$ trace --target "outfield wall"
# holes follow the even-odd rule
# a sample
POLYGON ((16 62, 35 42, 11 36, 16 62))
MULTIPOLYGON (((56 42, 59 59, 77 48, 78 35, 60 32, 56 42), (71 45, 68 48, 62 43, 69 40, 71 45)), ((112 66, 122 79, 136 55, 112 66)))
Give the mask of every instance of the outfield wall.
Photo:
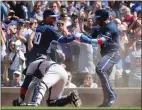
MULTIPOLYGON (((116 102, 113 106, 118 107, 141 107, 141 89, 139 88, 116 88, 114 89, 118 96, 116 102)), ((83 106, 96 106, 101 104, 103 100, 103 98, 102 89, 100 88, 95 89, 85 88, 77 88, 77 90, 78 90, 83 103, 83 106)), ((11 106, 11 104, 12 100, 16 99, 19 95, 19 88, 2 87, 1 92, 2 92, 1 97, 2 95, 1 100, 2 101, 1 104, 3 106, 11 106)), ((64 94, 68 94, 69 92, 73 90, 74 89, 65 89, 64 94)))

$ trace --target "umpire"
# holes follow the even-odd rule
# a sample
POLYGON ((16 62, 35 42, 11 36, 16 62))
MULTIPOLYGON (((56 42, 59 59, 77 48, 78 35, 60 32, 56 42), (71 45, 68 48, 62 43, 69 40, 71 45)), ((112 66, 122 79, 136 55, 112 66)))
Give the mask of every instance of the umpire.
POLYGON ((95 11, 95 21, 98 26, 96 27, 98 28, 94 28, 92 35, 92 38, 94 39, 91 39, 82 35, 81 40, 82 42, 89 43, 93 45, 97 45, 96 44, 100 45, 101 50, 100 52, 102 57, 96 67, 96 71, 101 81, 104 96, 104 100, 103 103, 98 107, 109 107, 113 105, 116 99, 116 95, 114 91, 112 89, 111 84, 110 86, 109 76, 111 72, 114 65, 120 60, 119 47, 119 41, 118 30, 116 25, 114 22, 110 22, 109 19, 109 13, 106 11, 102 9, 95 11))

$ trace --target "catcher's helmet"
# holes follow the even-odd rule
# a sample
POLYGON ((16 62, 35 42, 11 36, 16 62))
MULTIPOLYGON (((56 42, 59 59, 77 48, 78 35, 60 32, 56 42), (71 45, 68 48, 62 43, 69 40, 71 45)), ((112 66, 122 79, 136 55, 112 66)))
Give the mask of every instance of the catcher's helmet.
POLYGON ((37 54, 36 60, 44 59, 51 60, 51 59, 48 55, 40 54, 38 56, 37 54))
POLYGON ((48 57, 47 56, 43 54, 39 54, 38 56, 37 54, 36 60, 43 59, 47 59, 48 57))

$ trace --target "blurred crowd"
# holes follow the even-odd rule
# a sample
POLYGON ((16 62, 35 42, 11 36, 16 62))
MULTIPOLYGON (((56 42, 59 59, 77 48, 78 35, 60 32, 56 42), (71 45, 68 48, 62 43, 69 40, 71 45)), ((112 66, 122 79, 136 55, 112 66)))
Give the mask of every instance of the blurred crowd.
MULTIPOLYGON (((91 1, 87 0, 77 1, 48 1, 44 0, 40 1, 18 1, 15 0, 11 1, 2 1, 1 8, 1 26, 0 30, 1 34, 0 41, 1 39, 1 70, 2 86, 15 87, 20 87, 24 79, 22 72, 29 64, 28 60, 31 56, 28 54, 32 48, 36 28, 43 19, 43 14, 44 10, 49 9, 53 10, 58 16, 57 18, 58 26, 55 22, 55 27, 60 33, 60 28, 65 25, 72 33, 81 32, 89 36, 90 36, 94 28, 98 28, 95 24, 94 15, 95 11, 99 9, 103 9, 108 10, 109 14, 109 20, 115 22, 118 27, 119 31, 120 43, 120 51, 121 59, 119 63, 115 65, 112 72, 110 76, 110 80, 113 87, 141 87, 141 30, 142 26, 141 22, 142 14, 142 2, 138 1, 91 1)), ((52 41, 50 45, 51 45, 47 52, 51 57, 55 61, 61 64, 65 67, 68 72, 68 81, 65 88, 87 87, 96 88, 101 86, 98 78, 95 71, 95 66, 98 62, 101 57, 100 52, 99 46, 93 46, 89 44, 82 43, 75 41, 70 43, 64 44, 60 44, 56 41, 52 41)), ((53 37, 48 35, 47 35, 47 37, 53 37)))

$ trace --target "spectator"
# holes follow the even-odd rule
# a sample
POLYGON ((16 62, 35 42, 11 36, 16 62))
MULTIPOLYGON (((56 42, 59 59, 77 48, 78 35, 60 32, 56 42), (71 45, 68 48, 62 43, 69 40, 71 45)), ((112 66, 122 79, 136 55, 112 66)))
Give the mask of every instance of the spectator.
MULTIPOLYGON (((9 68, 5 67, 7 70, 4 70, 6 71, 4 72, 8 71, 8 77, 6 78, 9 78, 9 82, 11 85, 11 81, 13 80, 13 73, 14 71, 18 71, 22 72, 22 71, 25 67, 24 63, 25 61, 24 53, 20 50, 21 48, 20 49, 21 43, 18 39, 16 42, 15 42, 11 40, 9 43, 9 51, 5 57, 4 59, 5 65, 4 66, 10 65, 9 66, 9 68)), ((5 74, 7 73, 3 73, 5 74)))
POLYGON ((0 37, 1 43, 1 51, 0 49, 1 57, 1 78, 3 82, 3 77, 2 77, 4 70, 4 57, 6 54, 6 44, 5 46, 6 41, 4 29, 3 27, 0 31, 1 31, 1 39, 0 37))
POLYGON ((5 3, 2 2, 1 7, 1 18, 2 22, 4 19, 5 21, 8 13, 8 9, 5 4, 5 3))
POLYGON ((139 1, 135 3, 131 8, 131 12, 136 18, 138 13, 138 12, 142 10, 142 3, 139 1))
POLYGON ((131 8, 125 7, 124 8, 123 7, 121 12, 123 19, 122 17, 122 21, 127 23, 129 26, 129 22, 130 23, 134 20, 135 16, 131 14, 130 9, 131 8))
POLYGON ((93 77, 94 76, 90 74, 86 74, 85 78, 83 82, 83 85, 79 86, 82 87, 86 87, 93 88, 97 88, 98 86, 96 82, 95 84, 95 81, 93 77))
POLYGON ((22 19, 27 19, 28 17, 28 9, 26 5, 26 2, 24 1, 19 2, 21 3, 16 3, 15 13, 16 15, 17 16, 22 19))
POLYGON ((99 9, 103 8, 102 7, 102 2, 100 1, 94 1, 93 9, 93 13, 99 9))
POLYGON ((53 40, 50 45, 47 51, 47 52, 53 61, 58 62, 56 63, 62 64, 64 61, 65 60, 65 56, 60 46, 57 41, 53 40))
POLYGON ((24 24, 25 26, 25 21, 23 19, 19 19, 17 22, 17 35, 21 37, 19 38, 23 44, 24 43, 26 42, 26 36, 25 38, 26 34, 24 31, 25 27, 24 24), (21 40, 21 38, 22 38, 22 39, 21 40))
POLYGON ((33 23, 29 21, 27 19, 25 22, 24 31, 23 29, 24 36, 26 39, 26 43, 28 41, 29 37, 32 33, 35 27, 31 25, 35 24, 34 23, 38 23, 36 21, 34 22, 33 20, 33 23))
POLYGON ((66 26, 70 26, 72 22, 71 23, 71 18, 66 14, 61 14, 60 16, 60 20, 64 21, 64 22, 66 26))
POLYGON ((67 15, 67 10, 65 5, 62 5, 60 8, 60 15, 67 15))
POLYGON ((53 2, 51 5, 51 10, 55 12, 55 14, 59 16, 60 14, 59 8, 56 2, 53 2))
POLYGON ((131 70, 130 68, 131 71, 129 75, 129 84, 128 82, 130 88, 131 87, 141 87, 142 83, 141 82, 141 41, 137 41, 136 44, 136 52, 134 49, 131 53, 130 51, 129 57, 130 55, 131 62, 132 62, 134 63, 130 63, 130 64, 131 70))
MULTIPOLYGON (((13 56, 10 58, 6 57, 9 56, 9 52, 7 52, 8 48, 8 43, 12 41, 12 45, 19 40, 21 41, 19 48, 23 53, 24 51, 25 59, 29 59, 34 56, 30 54, 31 49, 33 48, 33 44, 35 35, 36 28, 39 23, 43 18, 43 11, 47 8, 53 10, 58 16, 61 21, 61 27, 58 26, 57 26, 56 22, 52 23, 46 23, 49 25, 55 26, 56 29, 58 27, 58 31, 67 37, 68 35, 73 34, 80 32, 87 34, 91 38, 98 38, 98 32, 100 31, 100 27, 96 25, 96 21, 92 22, 94 14, 97 10, 102 8, 110 12, 110 20, 116 23, 119 30, 120 50, 121 59, 119 63, 115 65, 116 71, 116 87, 125 86, 129 86, 130 83, 129 80, 131 74, 130 70, 131 70, 131 62, 132 64, 131 55, 134 52, 137 51, 136 46, 136 42, 141 39, 141 26, 142 28, 141 21, 141 2, 134 2, 128 1, 130 2, 118 1, 88 1, 85 0, 81 1, 67 1, 63 2, 57 1, 58 2, 52 1, 22 1, 12 1, 3 1, 1 9, 2 14, 1 18, 2 26, 1 49, 2 66, 2 71, 8 70, 11 66, 11 60, 13 56), (128 71, 127 70, 128 65, 130 66, 128 71), (130 74, 124 74, 129 71, 130 74), (66 30, 64 26, 68 26, 66 30), (64 29, 62 29, 62 24, 64 25, 63 27, 64 29), (126 55, 128 52, 130 55, 126 55), (25 47, 26 44, 26 49, 25 47), (8 65, 6 66, 3 65, 8 65)), ((62 51, 65 55, 65 62, 60 61, 66 65, 66 70, 77 73, 79 69, 79 64, 82 65, 81 69, 85 72, 91 71, 93 69, 90 69, 81 63, 82 53, 84 57, 88 55, 92 55, 92 47, 87 44, 76 42, 61 44, 62 51), (89 52, 86 54, 86 48, 89 52)), ((96 65, 101 57, 100 52, 100 46, 93 45, 93 56, 94 64, 96 65)), ((75 80, 79 81, 80 79, 84 80, 84 74, 77 74, 75 80), (79 77, 79 80, 76 78, 79 77)), ((9 77, 13 77, 12 75, 10 76, 8 75, 13 73, 14 72, 7 74, 7 77, 3 77, 5 82, 7 82, 9 77)), ((44 40, 46 45, 50 45, 52 40, 44 40)), ((26 60, 27 66, 30 61, 26 60)), ((38 52, 45 48, 42 47, 42 49, 39 49, 38 52)), ((10 78, 10 80, 14 78, 10 78)), ((7 84, 9 87, 9 83, 7 84)), ((53 39, 56 40, 58 39, 53 39)))
POLYGON ((87 25, 84 26, 85 33, 84 31, 85 34, 90 36, 90 35, 92 32, 94 26, 94 22, 92 18, 88 18, 87 21, 87 25))
POLYGON ((14 40, 14 41, 18 40, 25 41, 25 40, 22 36, 18 36, 17 33, 18 29, 17 31, 17 25, 18 25, 17 21, 11 21, 8 25, 7 34, 6 38, 7 36, 7 44, 10 40, 14 40))
MULTIPOLYGON (((72 71, 72 57, 71 48, 71 44, 69 43, 64 43, 66 44, 60 43, 61 49, 62 47, 63 52, 65 55, 65 59, 64 63, 66 66, 66 70, 68 71, 72 71)), ((65 35, 66 37, 67 35, 67 33, 65 33, 62 31, 64 26, 66 26, 66 23, 64 21, 60 20, 57 25, 58 27, 58 31, 65 35)))
POLYGON ((14 87, 21 87, 23 83, 23 81, 21 79, 22 76, 20 72, 18 71, 14 71, 13 76, 13 80, 11 86, 14 87))
POLYGON ((69 16, 70 16, 74 13, 77 13, 78 12, 76 8, 74 6, 74 1, 68 1, 68 5, 67 10, 69 16))
POLYGON ((72 26, 71 24, 68 28, 70 32, 74 33, 81 32, 81 30, 79 20, 79 15, 78 17, 77 13, 73 13, 71 17, 72 21, 72 26))
POLYGON ((68 71, 67 70, 68 76, 68 80, 65 87, 68 88, 76 88, 77 86, 76 85, 72 83, 72 74, 68 71))
POLYGON ((31 17, 30 22, 30 28, 34 31, 35 31, 37 26, 38 26, 38 23, 36 19, 32 19, 31 17))
POLYGON ((43 14, 42 7, 42 3, 39 1, 37 1, 34 6, 34 8, 31 14, 31 17, 35 19, 39 22, 41 22, 43 19, 43 14))
MULTIPOLYGON (((5 32, 4 33, 5 29, 4 27, 1 31, 0 29, 1 32, 1 36, 2 34, 0 41, 1 39, 1 51, 0 49, 1 53, 1 61, 3 61, 4 57, 6 54, 6 44, 5 46, 6 40, 6 35, 5 37, 6 33, 5 32)), ((3 24, 2 23, 2 25, 3 25, 3 24)))
POLYGON ((116 18, 116 14, 115 11, 114 11, 111 9, 109 9, 109 20, 112 21, 116 18))

